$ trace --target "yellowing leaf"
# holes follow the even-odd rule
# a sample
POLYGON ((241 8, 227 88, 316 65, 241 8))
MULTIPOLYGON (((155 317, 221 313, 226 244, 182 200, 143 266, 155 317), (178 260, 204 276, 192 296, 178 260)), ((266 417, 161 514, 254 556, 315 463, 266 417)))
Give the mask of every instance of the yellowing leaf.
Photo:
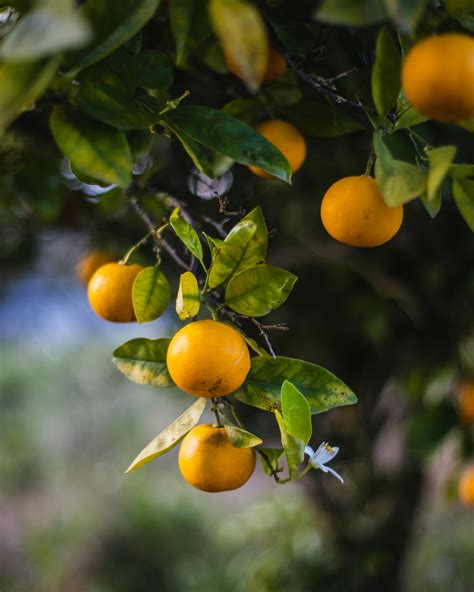
POLYGON ((181 274, 179 288, 176 300, 176 312, 181 320, 185 320, 197 316, 200 309, 200 294, 197 280, 194 274, 190 271, 181 274))
POLYGON ((200 398, 192 405, 179 417, 152 440, 139 454, 134 460, 125 472, 129 473, 135 470, 166 453, 179 443, 182 438, 196 425, 203 413, 207 402, 207 398, 200 398))
POLYGON ((232 64, 246 83, 250 90, 254 91, 258 89, 263 78, 267 65, 269 48, 265 24, 257 9, 250 3, 238 0, 211 0, 209 4, 209 11, 211 23, 224 51, 227 61, 232 64))

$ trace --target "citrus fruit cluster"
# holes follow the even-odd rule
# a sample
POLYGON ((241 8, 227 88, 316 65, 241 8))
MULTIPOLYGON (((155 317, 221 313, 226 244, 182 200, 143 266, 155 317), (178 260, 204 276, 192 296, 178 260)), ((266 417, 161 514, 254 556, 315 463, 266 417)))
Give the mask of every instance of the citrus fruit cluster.
MULTIPOLYGON (((435 120, 447 122, 460 121, 474 116, 474 39, 466 35, 456 33, 431 36, 415 44, 404 60, 401 73, 403 90, 410 104, 423 115, 435 120)), ((342 243, 357 247, 376 247, 388 242, 398 233, 403 220, 403 206, 387 207, 375 180, 370 175, 345 177, 334 183, 324 195, 321 206, 321 217, 323 225, 330 236, 342 243)), ((293 173, 297 172, 305 161, 307 152, 306 141, 299 131, 288 122, 275 119, 265 121, 256 126, 256 130, 277 148, 287 159, 293 173)), ((270 83, 285 71, 284 61, 275 50, 271 49, 265 81, 270 83)), ((254 166, 248 166, 253 173, 264 178, 273 178, 270 174, 254 166)), ((229 70, 241 78, 237 69, 228 58, 229 70)))
MULTIPOLYGON (((176 333, 169 344, 166 361, 168 370, 175 384, 182 390, 195 397, 220 398, 237 390, 245 380, 250 368, 250 357, 248 348, 240 333, 228 325, 214 320, 202 320, 189 323, 176 333)), ((194 487, 207 492, 219 492, 235 489, 246 483, 255 469, 255 453, 252 448, 237 448, 232 445, 223 425, 202 424, 195 427, 183 438, 179 454, 179 468, 185 480, 194 487)), ((143 267, 118 263, 101 263, 110 260, 110 255, 100 252, 93 252, 86 257, 78 267, 78 276, 82 279, 86 269, 89 276, 88 295, 91 307, 103 319, 114 322, 131 322, 135 320, 132 299, 132 288, 134 280, 143 267)))

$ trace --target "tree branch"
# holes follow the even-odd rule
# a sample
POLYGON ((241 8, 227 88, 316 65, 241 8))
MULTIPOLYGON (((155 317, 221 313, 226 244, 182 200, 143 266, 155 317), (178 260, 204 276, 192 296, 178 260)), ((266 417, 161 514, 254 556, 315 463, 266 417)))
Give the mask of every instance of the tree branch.
POLYGON ((372 131, 373 127, 366 113, 371 113, 375 114, 375 110, 371 107, 366 106, 359 101, 354 101, 340 95, 335 88, 334 81, 341 77, 341 75, 337 76, 330 80, 326 80, 311 73, 306 72, 302 65, 304 62, 299 62, 291 56, 287 49, 279 42, 274 44, 285 61, 288 67, 297 74, 300 79, 310 86, 319 94, 329 99, 333 104, 349 113, 367 129, 372 131))

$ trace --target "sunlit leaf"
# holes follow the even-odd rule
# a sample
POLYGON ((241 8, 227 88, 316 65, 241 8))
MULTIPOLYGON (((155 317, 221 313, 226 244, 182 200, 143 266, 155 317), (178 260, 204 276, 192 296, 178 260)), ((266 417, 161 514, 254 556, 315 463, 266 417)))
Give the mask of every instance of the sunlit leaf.
POLYGON ((439 189, 430 201, 425 193, 420 196, 421 202, 431 218, 434 219, 440 211, 442 202, 442 193, 440 189, 439 189))
POLYGON ((298 466, 304 459, 304 453, 305 443, 299 438, 289 434, 286 424, 282 416, 278 410, 275 410, 274 413, 280 430, 282 446, 287 460, 290 476, 293 478, 297 476, 298 466))
POLYGON ((197 424, 203 413, 207 402, 206 398, 200 398, 192 405, 179 417, 152 440, 139 454, 134 460, 125 472, 129 473, 141 467, 151 461, 163 455, 176 446, 193 427, 197 424))
POLYGON ((453 180, 453 196, 459 211, 466 222, 470 229, 474 232, 474 180, 458 178, 453 180))
POLYGON ((456 154, 457 148, 454 146, 444 146, 442 147, 430 149, 427 153, 429 161, 429 168, 427 182, 427 194, 428 200, 433 201, 439 194, 439 190, 447 174, 449 173, 452 162, 456 154))
POLYGON ((295 275, 283 269, 267 265, 260 265, 245 270, 232 277, 226 288, 225 295, 225 302, 231 309, 240 314, 257 317, 265 315, 283 304, 292 290, 297 280, 295 275))
POLYGON ((421 195, 426 191, 427 175, 426 171, 422 167, 413 165, 394 159, 379 133, 376 133, 373 140, 375 152, 377 159, 375 165, 375 177, 385 203, 390 207, 395 207, 406 203, 421 195))
POLYGON ((220 42, 227 60, 238 71, 240 76, 246 83, 250 90, 254 91, 258 89, 263 78, 267 65, 269 48, 265 24, 256 7, 251 3, 239 0, 210 0, 209 5, 210 19, 215 32, 220 42))
POLYGON ((153 386, 162 388, 175 386, 168 372, 166 365, 166 355, 170 340, 163 338, 154 340, 142 338, 137 338, 131 340, 120 346, 113 353, 113 361, 117 368, 128 378, 133 382, 140 384, 149 384, 153 386))
POLYGON ((199 312, 201 303, 198 282, 196 276, 191 272, 188 271, 180 275, 180 281, 179 288, 176 300, 176 311, 181 321, 197 316, 199 312))
POLYGON ((300 391, 290 381, 286 380, 282 383, 281 392, 281 409, 287 432, 291 435, 298 438, 303 441, 305 445, 309 442, 312 434, 311 411, 308 401, 300 391))
POLYGON ((226 432, 232 445, 237 448, 251 448, 257 446, 263 442, 261 438, 253 434, 242 428, 236 426, 230 425, 225 425, 226 432))
POLYGON ((129 146, 124 135, 118 131, 95 121, 91 120, 72 108, 63 106, 56 106, 52 112, 50 120, 51 129, 57 144, 70 161, 86 174, 105 183, 125 187, 130 183, 133 162, 129 146))
POLYGON ((281 388, 285 380, 292 382, 308 401, 312 414, 323 412, 337 406, 353 404, 357 402, 357 398, 350 388, 332 373, 320 366, 304 361, 292 358, 278 356, 274 359, 270 357, 254 357, 251 361, 251 368, 245 382, 235 393, 236 398, 243 403, 269 411, 281 410, 281 388))
POLYGON ((199 261, 203 262, 203 251, 201 242, 197 233, 191 225, 179 216, 179 208, 176 208, 171 215, 169 220, 173 230, 187 248, 199 261))
POLYGON ((275 147, 252 128, 238 119, 218 110, 207 107, 191 105, 183 105, 165 115, 164 122, 174 130, 195 142, 199 143, 241 164, 256 166, 277 177, 287 182, 291 181, 291 168, 285 157, 275 147))
POLYGON ((376 57, 372 72, 372 93, 375 106, 379 115, 383 116, 387 114, 396 104, 401 84, 400 78, 401 58, 400 48, 396 44, 389 30, 384 26, 378 34, 376 44, 376 57))
POLYGON ((250 221, 242 221, 229 234, 222 245, 218 247, 214 255, 213 262, 209 274, 209 287, 214 288, 222 284, 235 273, 240 267, 246 251, 256 231, 256 225, 250 221))
POLYGON ((170 299, 170 287, 168 281, 163 273, 157 267, 145 267, 135 278, 132 289, 132 294, 133 306, 136 318, 139 323, 153 321, 162 315, 168 306, 170 299))

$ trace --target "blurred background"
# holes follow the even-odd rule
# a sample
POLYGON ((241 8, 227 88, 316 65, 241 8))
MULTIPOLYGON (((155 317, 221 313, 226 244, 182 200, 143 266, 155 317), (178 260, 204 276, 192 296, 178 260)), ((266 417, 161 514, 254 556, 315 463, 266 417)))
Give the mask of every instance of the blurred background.
MULTIPOLYGON (((474 418, 469 419, 458 409, 461 384, 474 378, 474 240, 445 186, 440 214, 432 221, 418 199, 406 206, 403 228, 391 242, 377 249, 359 250, 336 243, 323 231, 318 210, 327 187, 343 176, 363 174, 370 151, 371 133, 352 123, 342 130, 299 110, 302 100, 318 105, 313 91, 288 72, 254 98, 227 69, 215 39, 208 33, 195 47, 188 66, 175 72, 171 98, 190 90, 193 103, 220 108, 233 99, 246 98, 256 120, 276 116, 291 120, 308 139, 308 158, 291 185, 256 178, 238 164, 217 183, 199 176, 178 142, 157 134, 130 132, 127 137, 136 149, 135 183, 140 204, 157 223, 174 207, 168 196, 177 198, 211 236, 230 229, 242 214, 261 204, 270 232, 270 261, 300 276, 286 304, 267 318, 270 323, 286 322, 291 330, 271 335, 275 352, 321 364, 345 381, 359 397, 359 404, 314 416, 314 444, 325 440, 342 449, 332 465, 345 479, 344 485, 317 470, 285 486, 276 485, 259 467, 245 488, 224 494, 205 494, 183 483, 177 467, 177 449, 128 476, 122 473, 138 452, 190 403, 187 396, 173 389, 160 390, 131 383, 112 365, 111 351, 130 338, 171 336, 179 325, 173 306, 155 323, 116 325, 100 320, 89 308, 85 288, 77 278, 76 265, 90 252, 100 248, 118 259, 147 232, 121 189, 89 185, 76 178, 54 143, 46 121, 58 95, 51 89, 3 135, 0 144, 0 588, 2 592, 378 592, 468 592, 474 588, 474 510, 459 503, 457 489, 461 472, 474 461, 474 418)), ((345 73, 338 83, 339 92, 370 103, 370 74, 377 28, 324 27, 312 22, 309 40, 312 47, 316 29, 325 31, 324 52, 309 66, 326 78, 345 73)), ((415 129, 433 146, 457 145, 456 163, 472 162, 473 136, 458 126, 424 123, 415 129)), ((174 53, 164 8, 144 31, 143 47, 174 53)), ((277 429, 263 412, 239 405, 250 430, 263 435, 267 446, 278 443, 277 429)), ((415 149, 403 131, 389 138, 395 157, 413 162, 415 149)), ((175 296, 180 271, 164 252, 163 267, 175 296)), ((148 246, 137 255, 143 263, 154 260, 148 246)), ((308 13, 306 0, 285 8, 308 13)))
MULTIPOLYGON (((449 200, 436 220, 432 222, 418 202, 408 205, 402 231, 390 244, 374 250, 354 250, 331 241, 320 225, 318 209, 325 187, 339 176, 359 172, 367 141, 362 133, 349 138, 311 141, 308 161, 290 190, 278 182, 255 180, 243 169, 234 167, 234 185, 229 188, 229 212, 262 204, 271 234, 270 259, 301 277, 286 305, 269 319, 288 323, 291 331, 271 336, 276 352, 313 361, 331 369, 351 386, 359 397, 359 404, 314 417, 315 437, 342 447, 333 465, 345 478, 345 486, 315 470, 299 482, 280 487, 262 473, 260 466, 246 488, 220 495, 194 491, 179 478, 175 451, 128 476, 122 473, 139 450, 189 404, 186 394, 131 384, 112 366, 111 353, 120 343, 137 336, 170 336, 179 325, 172 307, 159 321, 142 326, 108 324, 94 315, 76 273, 76 265, 91 249, 105 248, 118 257, 143 234, 142 223, 112 191, 73 185, 63 163, 55 158, 58 199, 56 215, 42 214, 36 199, 47 194, 22 192, 14 206, 3 201, 0 374, 0 588, 8 592, 78 590, 96 592, 143 590, 292 592, 365 590, 452 591, 466 592, 474 580, 474 512, 459 505, 456 492, 459 473, 472 457, 472 429, 459 420, 456 395, 460 381, 469 377, 473 351, 474 248, 470 232, 449 200)), ((149 157, 162 162, 169 158, 185 173, 165 183, 193 211, 204 212, 229 228, 237 218, 220 213, 217 200, 203 200, 187 187, 193 169, 173 143, 158 140, 149 157)), ((243 407, 248 425, 276 444, 277 435, 264 413, 243 407)), ((167 259, 164 268, 176 289, 177 271, 167 259)), ((142 201, 159 217, 161 207, 145 196, 142 201)))

